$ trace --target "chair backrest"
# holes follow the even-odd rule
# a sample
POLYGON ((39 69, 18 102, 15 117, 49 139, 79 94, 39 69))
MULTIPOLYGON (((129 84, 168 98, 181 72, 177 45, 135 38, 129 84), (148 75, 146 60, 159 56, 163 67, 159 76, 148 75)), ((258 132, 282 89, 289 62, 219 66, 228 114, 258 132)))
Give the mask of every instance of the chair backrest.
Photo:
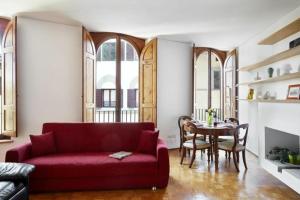
POLYGON ((185 131, 183 129, 183 122, 186 120, 191 120, 193 119, 189 116, 180 116, 178 119, 178 125, 179 129, 180 133, 179 131, 180 135, 180 139, 183 140, 183 135, 184 137, 185 131))
POLYGON ((247 124, 242 124, 237 126, 234 132, 234 143, 235 143, 234 147, 235 147, 237 143, 241 143, 244 146, 246 146, 248 132, 249 124, 245 123, 247 124))
POLYGON ((231 118, 233 117, 225 119, 225 122, 237 123, 235 124, 239 125, 239 120, 235 118, 231 118))

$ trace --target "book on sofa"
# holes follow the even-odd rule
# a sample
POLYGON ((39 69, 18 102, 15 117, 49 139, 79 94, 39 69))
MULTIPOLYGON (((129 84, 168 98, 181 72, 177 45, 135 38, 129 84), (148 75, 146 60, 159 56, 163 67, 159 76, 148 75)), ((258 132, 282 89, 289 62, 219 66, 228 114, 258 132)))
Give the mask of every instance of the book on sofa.
POLYGON ((119 151, 121 152, 117 152, 109 155, 109 157, 119 159, 120 160, 133 154, 131 153, 133 152, 119 151))

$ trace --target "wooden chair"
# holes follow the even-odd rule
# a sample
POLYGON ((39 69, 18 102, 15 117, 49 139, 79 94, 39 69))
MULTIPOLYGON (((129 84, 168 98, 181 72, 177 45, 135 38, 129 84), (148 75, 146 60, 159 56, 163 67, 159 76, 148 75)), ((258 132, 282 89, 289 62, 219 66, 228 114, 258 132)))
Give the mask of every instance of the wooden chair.
MULTIPOLYGON (((186 155, 186 150, 192 150, 192 155, 191 161, 189 167, 190 169, 196 157, 196 152, 197 150, 201 150, 202 151, 207 149, 208 160, 208 164, 210 161, 210 157, 212 154, 212 147, 211 142, 207 142, 204 140, 197 139, 197 135, 201 135, 195 131, 197 129, 195 125, 193 123, 189 122, 188 121, 187 125, 190 129, 191 130, 191 134, 193 134, 193 138, 190 140, 186 140, 183 144, 182 148, 183 148, 180 165, 181 163, 182 165, 184 159, 186 155)), ((203 138, 206 136, 202 135, 203 138)))
MULTIPOLYGON (((222 142, 226 141, 233 140, 233 136, 221 136, 218 138, 218 142, 222 142)), ((228 123, 233 123, 237 125, 239 125, 239 120, 235 118, 227 118, 224 120, 226 123, 230 122, 228 123)), ((231 159, 231 155, 229 151, 228 153, 226 150, 225 155, 225 157, 229 159, 229 160, 231 159)), ((239 157, 238 155, 238 159, 239 161, 239 157)))
POLYGON ((239 172, 238 161, 238 156, 239 152, 242 152, 243 160, 245 168, 247 169, 246 159, 245 156, 246 150, 246 146, 248 131, 249 125, 247 124, 244 124, 237 126, 237 128, 232 132, 234 140, 221 142, 218 143, 218 148, 225 151, 230 152, 232 152, 233 156, 234 163, 237 171, 239 172), (244 135, 242 137, 241 134, 243 131, 244 135))
MULTIPOLYGON (((194 135, 195 134, 187 133, 183 128, 183 122, 188 120, 191 121, 192 119, 191 117, 187 116, 180 116, 178 119, 178 124, 180 136, 180 143, 179 152, 181 152, 182 148, 184 142, 189 140, 191 143, 191 139, 193 139, 194 135)), ((197 135, 197 139, 204 140, 204 136, 200 135, 197 135)))

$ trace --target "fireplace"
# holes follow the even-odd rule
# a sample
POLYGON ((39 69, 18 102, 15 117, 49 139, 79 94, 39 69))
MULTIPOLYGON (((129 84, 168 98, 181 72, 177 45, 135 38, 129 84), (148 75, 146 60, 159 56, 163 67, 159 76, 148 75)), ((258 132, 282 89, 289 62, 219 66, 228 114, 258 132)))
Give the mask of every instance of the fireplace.
POLYGON ((264 127, 264 133, 265 131, 264 138, 264 155, 262 155, 261 163, 263 168, 273 175, 292 188, 300 194, 300 165, 292 164, 289 163, 288 156, 286 161, 279 156, 278 159, 277 157, 269 153, 273 150, 284 149, 286 153, 290 152, 294 152, 299 154, 300 142, 300 135, 293 134, 289 133, 283 131, 268 127, 264 127))
MULTIPOLYGON (((290 152, 295 152, 293 153, 299 154, 300 138, 298 135, 296 135, 288 133, 278 130, 267 127, 265 127, 265 158, 272 160, 277 160, 275 156, 272 156, 272 151, 274 155, 274 150, 278 150, 281 155, 290 152), (287 152, 284 151, 289 151, 287 152)), ((288 161, 284 158, 282 158, 278 160, 283 160, 288 161)))

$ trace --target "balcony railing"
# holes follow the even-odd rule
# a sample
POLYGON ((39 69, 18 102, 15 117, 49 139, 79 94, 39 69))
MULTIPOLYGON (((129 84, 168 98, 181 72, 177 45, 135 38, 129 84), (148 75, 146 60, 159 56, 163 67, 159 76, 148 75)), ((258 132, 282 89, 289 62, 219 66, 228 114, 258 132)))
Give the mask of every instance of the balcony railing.
MULTIPOLYGON (((111 110, 107 109, 106 110, 100 109, 98 110, 96 110, 96 122, 115 122, 115 114, 116 114, 115 110, 111 110)), ((121 122, 138 122, 139 120, 139 116, 138 109, 122 109, 121 112, 121 122)))
MULTIPOLYGON (((200 109, 195 109, 195 111, 194 116, 196 120, 202 121, 206 121, 207 119, 207 115, 208 115, 206 111, 206 109, 202 108, 198 108, 200 109)), ((216 116, 218 120, 223 120, 222 117, 222 110, 219 108, 215 109, 216 111, 216 116)))

